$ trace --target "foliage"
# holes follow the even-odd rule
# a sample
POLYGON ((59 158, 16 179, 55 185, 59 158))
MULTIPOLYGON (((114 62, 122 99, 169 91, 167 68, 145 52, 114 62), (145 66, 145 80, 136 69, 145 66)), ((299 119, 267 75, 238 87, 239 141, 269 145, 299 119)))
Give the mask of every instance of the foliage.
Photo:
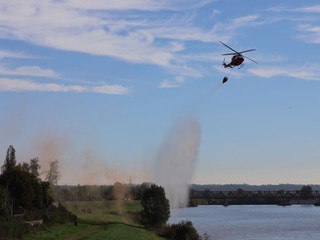
MULTIPOLYGON (((3 216, 5 214, 6 208, 6 201, 8 194, 5 188, 0 186, 0 216, 3 216)), ((0 221, 1 223, 1 219, 0 217, 0 221)))
POLYGON ((283 206, 298 202, 302 200, 306 203, 313 204, 317 199, 319 194, 318 191, 313 191, 312 186, 308 185, 309 186, 302 186, 300 190, 290 191, 281 190, 275 191, 250 191, 239 188, 235 191, 216 191, 206 190, 200 191, 192 190, 190 196, 189 202, 193 205, 231 205, 244 204, 251 205, 260 204, 258 205, 272 204, 283 205, 283 206))
POLYGON ((164 225, 166 223, 170 216, 170 210, 169 201, 165 196, 165 191, 163 187, 152 184, 150 188, 145 189, 141 202, 141 204, 143 208, 141 212, 142 219, 142 223, 148 226, 157 227, 164 225))
POLYGON ((112 200, 117 200, 115 199, 124 200, 142 200, 143 191, 151 185, 149 183, 135 184, 131 184, 119 183, 117 182, 113 185, 86 185, 68 186, 62 185, 64 186, 56 186, 55 191, 56 189, 58 197, 61 202, 68 201, 91 201, 112 200))
POLYGON ((36 177, 39 177, 39 171, 41 167, 39 163, 39 160, 36 156, 34 159, 33 157, 30 161, 30 163, 29 170, 30 168, 30 173, 36 177))
POLYGON ((15 239, 21 239, 23 235, 27 232, 31 231, 32 227, 30 225, 23 222, 15 222, 14 224, 10 222, 1 222, 0 227, 0 239, 12 240, 15 239))
POLYGON ((200 240, 202 239, 195 228, 194 227, 191 221, 183 221, 177 224, 166 225, 159 229, 158 231, 158 235, 171 240, 200 240))
POLYGON ((48 164, 50 164, 49 169, 46 174, 46 181, 50 183, 52 185, 56 185, 60 177, 59 168, 59 164, 58 160, 54 160, 56 161, 52 161, 48 164))
MULTIPOLYGON (((21 209, 28 210, 36 208, 40 208, 41 209, 49 207, 52 203, 53 199, 50 193, 50 187, 48 182, 44 182, 38 178, 39 174, 38 171, 40 167, 38 158, 34 158, 30 160, 30 164, 26 163, 20 163, 16 165, 15 153, 15 149, 11 145, 7 152, 7 156, 3 166, 3 171, 0 177, 0 187, 6 189, 5 202, 5 208, 10 209, 11 215, 17 211, 20 211, 21 209)), ((1 195, 0 198, 1 201, 1 195)))
POLYGON ((63 206, 59 206, 58 208, 54 207, 51 207, 42 211, 41 216, 45 223, 50 224, 58 223, 61 224, 69 222, 74 221, 77 219, 76 215, 75 215, 70 212, 63 206))
POLYGON ((3 173, 5 171, 9 171, 13 168, 15 167, 16 163, 16 157, 15 150, 12 145, 10 145, 7 151, 6 157, 3 167, 3 171, 2 169, 3 173))
POLYGON ((312 191, 313 193, 312 188, 311 186, 303 186, 300 191, 300 194, 301 198, 306 199, 311 198, 312 196, 312 191))
POLYGON ((11 145, 7 151, 6 159, 1 169, 0 180, 0 239, 12 239, 21 238, 21 236, 27 232, 36 229, 25 222, 40 219, 44 220, 45 224, 62 223, 75 219, 75 217, 63 207, 54 208, 52 205, 53 200, 49 182, 40 181, 38 169, 40 169, 38 158, 34 158, 30 160, 30 164, 24 162, 17 164, 16 162, 15 149, 11 145))
POLYGON ((13 239, 20 238, 29 232, 44 228, 50 225, 57 223, 62 224, 76 220, 76 216, 67 211, 64 207, 51 207, 47 209, 29 211, 31 212, 26 212, 24 216, 19 218, 15 216, 9 217, 9 221, 5 221, 1 222, 0 227, 0 239, 13 239), (31 221, 35 219, 43 219, 45 224, 41 225, 32 226, 26 223, 26 221, 31 221))

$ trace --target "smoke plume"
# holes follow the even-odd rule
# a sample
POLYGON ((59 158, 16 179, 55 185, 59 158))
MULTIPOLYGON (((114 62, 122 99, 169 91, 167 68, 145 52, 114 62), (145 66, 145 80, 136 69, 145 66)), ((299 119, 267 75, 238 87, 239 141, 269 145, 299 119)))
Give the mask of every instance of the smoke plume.
POLYGON ((155 165, 154 179, 155 183, 164 187, 166 192, 166 195, 170 202, 170 207, 173 208, 183 207, 187 206, 188 202, 189 189, 195 169, 196 162, 198 155, 198 149, 200 145, 201 131, 200 125, 195 118, 189 117, 190 118, 180 119, 173 125, 161 147, 156 158, 155 165))

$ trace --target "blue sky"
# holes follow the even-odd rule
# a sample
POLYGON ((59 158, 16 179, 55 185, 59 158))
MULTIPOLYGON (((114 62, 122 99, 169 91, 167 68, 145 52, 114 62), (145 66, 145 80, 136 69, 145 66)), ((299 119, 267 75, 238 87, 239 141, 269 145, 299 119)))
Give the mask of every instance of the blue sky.
POLYGON ((251 184, 304 183, 319 183, 320 155, 320 92, 320 6, 317 0, 263 1, 246 0, 242 1, 196 0, 177 1, 135 0, 129 1, 107 0, 78 1, 72 0, 21 1, 15 0, 2 0, 0 4, 0 153, 3 158, 9 145, 13 145, 17 152, 18 161, 28 161, 33 157, 39 157, 45 171, 49 161, 59 159, 61 171, 60 184, 94 183, 99 184, 130 181, 139 182, 152 180, 152 171, 154 159, 173 126, 186 116, 191 116, 197 120, 201 128, 201 140, 192 183, 247 183, 251 184), (221 54, 231 52, 218 42, 223 41, 239 51, 254 48, 258 50, 245 54, 259 63, 246 62, 242 69, 225 70, 221 65, 224 58, 221 54), (226 84, 220 86, 222 79, 226 74, 230 78, 226 84))

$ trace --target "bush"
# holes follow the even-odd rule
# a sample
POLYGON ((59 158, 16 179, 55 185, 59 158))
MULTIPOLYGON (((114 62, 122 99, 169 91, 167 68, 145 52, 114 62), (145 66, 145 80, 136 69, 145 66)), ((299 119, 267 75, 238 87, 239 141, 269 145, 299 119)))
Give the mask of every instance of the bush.
POLYGON ((163 187, 152 184, 151 187, 144 190, 143 195, 141 202, 141 204, 143 208, 141 212, 142 222, 144 225, 154 227, 158 227, 162 226, 166 223, 170 216, 170 210, 169 201, 165 196, 165 191, 163 187))
POLYGON ((69 212, 65 207, 61 206, 57 208, 52 206, 50 208, 42 210, 38 210, 30 211, 20 217, 14 216, 7 216, 7 218, 1 218, 0 225, 0 240, 4 239, 8 240, 15 239, 21 239, 26 233, 40 229, 44 228, 48 225, 54 224, 56 223, 61 224, 77 220, 77 217, 69 212), (32 226, 25 221, 29 221, 38 220, 39 219, 44 219, 44 225, 38 225, 32 226))
POLYGON ((77 217, 71 213, 63 206, 59 206, 58 208, 54 207, 51 207, 47 209, 42 212, 42 218, 46 224, 52 224, 57 223, 62 224, 64 223, 73 221, 77 219, 77 217))
POLYGON ((202 239, 195 228, 194 227, 191 221, 183 221, 177 224, 166 225, 158 230, 158 235, 167 239, 172 240, 200 240, 202 239))
POLYGON ((8 240, 13 239, 22 238, 23 235, 31 230, 31 226, 30 225, 23 222, 14 222, 16 223, 8 222, 1 222, 0 227, 0 239, 4 239, 8 240))

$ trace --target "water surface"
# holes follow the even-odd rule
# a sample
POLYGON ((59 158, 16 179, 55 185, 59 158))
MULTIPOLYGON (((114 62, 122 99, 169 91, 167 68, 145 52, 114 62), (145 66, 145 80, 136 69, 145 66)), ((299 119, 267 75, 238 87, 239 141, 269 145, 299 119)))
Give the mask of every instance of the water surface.
POLYGON ((214 206, 200 206, 193 208, 184 208, 171 210, 171 217, 169 220, 170 223, 177 223, 183 220, 190 220, 199 232, 200 234, 207 233, 212 240, 233 240, 237 239, 254 240, 313 240, 320 240, 320 207, 316 207, 309 205, 295 205, 283 207, 272 205, 234 205, 226 207, 222 206, 214 206))

